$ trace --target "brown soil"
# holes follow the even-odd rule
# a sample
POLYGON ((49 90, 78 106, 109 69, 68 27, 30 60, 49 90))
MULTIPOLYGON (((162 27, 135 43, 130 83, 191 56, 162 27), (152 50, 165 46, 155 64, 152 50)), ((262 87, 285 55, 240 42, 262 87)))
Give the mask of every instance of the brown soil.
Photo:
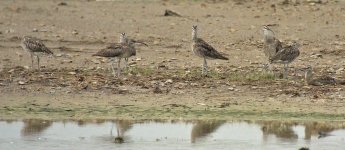
POLYGON ((323 1, 319 3, 302 2, 296 3, 288 3, 274 0, 268 1, 257 0, 251 1, 168 1, 68 1, 64 4, 59 1, 38 0, 34 1, 19 0, 15 1, 0 1, 0 118, 97 118, 101 119, 124 118, 145 119, 149 118, 232 119, 257 119, 344 120, 345 93, 342 85, 316 86, 306 86, 303 80, 304 68, 308 65, 312 65, 317 76, 327 74, 342 80, 344 76, 345 37, 344 20, 345 2, 323 1), (290 65, 289 80, 280 79, 282 70, 281 65, 275 65, 275 75, 271 76, 262 70, 262 64, 266 62, 262 49, 262 25, 270 24, 280 40, 286 43, 296 40, 302 44, 300 57, 290 65), (138 46, 137 56, 130 59, 130 68, 119 78, 112 76, 106 59, 90 56, 110 43, 117 42, 120 32, 125 32, 132 38, 146 42, 149 46, 138 46), (211 72, 209 77, 201 77, 201 59, 191 53, 191 27, 195 24, 199 26, 199 35, 218 50, 227 54, 230 61, 210 60, 209 64, 211 72), (56 57, 41 57, 41 73, 31 67, 30 55, 19 47, 22 35, 29 35, 41 38, 54 53, 56 57), (164 16, 165 9, 172 10, 183 16, 164 16), (296 75, 292 74, 295 67, 296 75))

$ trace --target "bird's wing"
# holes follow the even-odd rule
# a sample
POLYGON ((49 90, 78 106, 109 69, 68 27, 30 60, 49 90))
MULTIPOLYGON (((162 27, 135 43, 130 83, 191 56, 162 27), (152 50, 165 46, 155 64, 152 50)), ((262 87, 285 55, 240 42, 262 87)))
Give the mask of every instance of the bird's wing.
POLYGON ((220 53, 214 48, 206 42, 203 40, 199 38, 198 38, 195 46, 198 47, 198 48, 205 57, 216 59, 221 59, 228 60, 228 58, 224 56, 220 53))
POLYGON ((95 54, 93 54, 93 56, 108 57, 116 57, 120 56, 123 52, 123 47, 121 46, 112 45, 112 46, 110 45, 106 47, 107 48, 102 49, 95 54))
POLYGON ((286 46, 288 47, 283 48, 279 51, 276 54, 276 55, 271 58, 271 61, 291 61, 298 57, 300 53, 298 49, 296 49, 291 46, 286 46))
POLYGON ((28 48, 29 49, 33 52, 41 52, 49 54, 53 54, 53 52, 44 45, 42 41, 36 38, 30 37, 31 38, 27 38, 24 42, 24 43, 28 48))

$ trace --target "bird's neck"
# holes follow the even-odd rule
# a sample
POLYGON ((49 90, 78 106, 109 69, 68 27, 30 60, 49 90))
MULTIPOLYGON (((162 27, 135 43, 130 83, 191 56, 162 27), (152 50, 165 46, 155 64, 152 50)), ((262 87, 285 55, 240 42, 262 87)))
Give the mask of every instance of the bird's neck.
POLYGON ((126 39, 124 38, 120 38, 120 41, 118 42, 122 43, 126 43, 126 39))
POLYGON ((192 35, 192 39, 194 42, 197 38, 197 31, 193 30, 192 35))
POLYGON ((270 42, 275 40, 275 36, 273 32, 269 31, 264 31, 264 35, 263 33, 265 42, 270 42))

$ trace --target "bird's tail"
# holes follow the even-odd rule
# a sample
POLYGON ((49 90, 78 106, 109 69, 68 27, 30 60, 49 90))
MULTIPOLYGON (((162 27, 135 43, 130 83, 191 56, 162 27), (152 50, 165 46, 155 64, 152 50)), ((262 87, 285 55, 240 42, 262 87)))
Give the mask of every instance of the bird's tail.
POLYGON ((220 55, 219 58, 220 59, 224 60, 228 60, 230 59, 224 56, 220 55))

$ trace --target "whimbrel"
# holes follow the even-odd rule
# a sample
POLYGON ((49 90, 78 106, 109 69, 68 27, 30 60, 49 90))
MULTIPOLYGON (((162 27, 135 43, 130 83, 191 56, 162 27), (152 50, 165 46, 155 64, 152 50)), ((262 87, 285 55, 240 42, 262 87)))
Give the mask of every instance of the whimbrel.
POLYGON ((300 55, 299 48, 300 45, 298 43, 294 42, 291 44, 293 45, 287 46, 278 51, 275 55, 270 58, 270 63, 280 63, 284 64, 284 70, 285 70, 284 74, 284 78, 287 78, 288 69, 288 65, 293 61, 300 55))
POLYGON ((337 82, 335 78, 327 76, 323 76, 315 79, 313 79, 312 67, 310 66, 308 66, 306 71, 305 74, 305 83, 308 85, 320 86, 329 84, 331 85, 335 85, 337 82))
POLYGON ((136 41, 132 39, 127 39, 126 35, 123 32, 120 37, 120 42, 122 43, 118 43, 112 44, 101 50, 95 54, 91 55, 93 56, 97 56, 111 58, 112 60, 111 64, 113 72, 114 78, 115 76, 115 71, 113 63, 115 58, 118 58, 117 73, 118 77, 120 74, 120 66, 121 58, 127 58, 127 60, 130 56, 134 56, 136 53, 136 51, 134 45, 136 43, 140 43, 146 45, 145 43, 136 41))
POLYGON ((197 37, 197 26, 193 26, 192 29, 192 41, 193 39, 192 46, 192 50, 194 53, 196 55, 204 59, 203 65, 202 68, 202 74, 205 75, 207 74, 207 70, 208 68, 206 59, 217 59, 228 60, 228 58, 224 56, 220 53, 217 50, 207 43, 202 39, 197 37))
POLYGON ((281 50, 283 47, 282 48, 282 43, 275 37, 275 33, 267 26, 264 26, 262 30, 263 30, 264 40, 264 53, 267 58, 268 62, 268 64, 267 64, 270 70, 271 70, 270 61, 271 57, 275 56, 277 52, 281 50))
MULTIPOLYGON (((132 56, 135 56, 136 55, 136 51, 135 47, 131 47, 133 48, 129 50, 131 51, 126 51, 124 55, 125 63, 125 70, 128 66, 128 58, 132 56)), ((131 41, 131 42, 143 44, 143 45, 148 46, 146 43, 138 41, 131 39, 128 38, 125 33, 121 33, 120 43, 127 43, 131 41)))
POLYGON ((43 54, 48 54, 53 55, 53 52, 44 45, 41 40, 34 37, 26 36, 24 36, 21 42, 21 46, 22 48, 30 53, 31 57, 32 65, 32 69, 34 65, 34 58, 32 57, 36 56, 37 58, 38 70, 40 70, 40 60, 39 56, 43 54))

